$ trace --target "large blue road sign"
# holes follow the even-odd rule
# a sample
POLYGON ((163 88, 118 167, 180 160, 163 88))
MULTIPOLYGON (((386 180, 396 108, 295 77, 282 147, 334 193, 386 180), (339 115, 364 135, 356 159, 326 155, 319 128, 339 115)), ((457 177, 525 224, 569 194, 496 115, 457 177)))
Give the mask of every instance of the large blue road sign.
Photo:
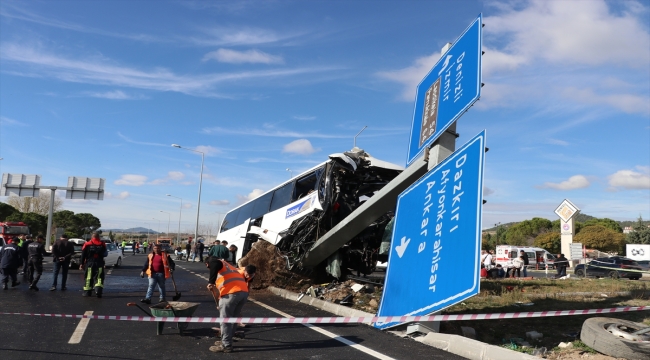
POLYGON ((409 165, 472 105, 480 96, 481 84, 482 18, 480 14, 477 19, 468 27, 425 77, 417 87, 415 106, 407 159, 407 165, 409 165))
MULTIPOLYGON (((443 309, 478 294, 480 286, 480 270, 479 265, 481 242, 482 191, 485 139, 485 131, 483 131, 403 192, 398 199, 384 290, 378 316, 426 315, 443 309)), ((393 326, 398 323, 376 323, 375 327, 382 328, 393 326)))

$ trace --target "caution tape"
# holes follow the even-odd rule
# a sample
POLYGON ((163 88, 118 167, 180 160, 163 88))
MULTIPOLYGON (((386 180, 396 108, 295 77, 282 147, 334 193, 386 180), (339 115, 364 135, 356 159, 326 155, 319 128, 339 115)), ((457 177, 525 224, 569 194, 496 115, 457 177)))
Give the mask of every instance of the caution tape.
POLYGON ((391 316, 369 317, 305 317, 283 318, 262 318, 240 317, 235 318, 205 317, 157 317, 135 316, 88 315, 54 314, 22 313, 0 312, 0 315, 19 315, 43 317, 107 320, 150 322, 173 322, 196 323, 234 323, 257 324, 317 324, 340 323, 373 323, 377 322, 386 323, 398 322, 402 323, 424 321, 452 321, 477 320, 531 318, 562 316, 600 314, 650 310, 650 306, 641 306, 637 307, 623 307, 598 309, 552 311, 509 313, 475 314, 440 315, 416 316, 391 316))
POLYGON ((595 265, 590 265, 590 263, 586 263, 588 264, 584 264, 586 269, 590 267, 606 269, 613 270, 619 272, 628 273, 626 272, 646 273, 650 273, 650 271, 639 270, 626 268, 617 268, 607 267, 595 265))

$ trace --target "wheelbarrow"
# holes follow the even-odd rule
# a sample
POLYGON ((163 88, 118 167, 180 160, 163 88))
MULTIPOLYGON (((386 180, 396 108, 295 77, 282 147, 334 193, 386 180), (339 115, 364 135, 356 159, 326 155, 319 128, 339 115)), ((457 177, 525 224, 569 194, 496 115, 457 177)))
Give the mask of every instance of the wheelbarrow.
MULTIPOLYGON (((191 317, 200 304, 199 303, 171 301, 169 302, 162 302, 149 307, 151 314, 149 314, 146 310, 136 303, 128 303, 127 306, 136 306, 148 315, 155 317, 191 317)), ((183 331, 186 330, 189 324, 188 322, 178 322, 177 327, 181 336, 183 335, 183 331)), ((160 320, 157 324, 157 335, 161 335, 163 332, 165 322, 160 320)))

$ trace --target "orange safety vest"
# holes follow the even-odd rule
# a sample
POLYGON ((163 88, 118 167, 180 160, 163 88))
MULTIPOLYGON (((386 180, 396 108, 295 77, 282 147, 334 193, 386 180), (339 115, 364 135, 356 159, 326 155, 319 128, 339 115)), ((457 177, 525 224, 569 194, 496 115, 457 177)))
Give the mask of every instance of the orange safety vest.
MULTIPOLYGON (((169 278, 171 274, 170 275, 170 270, 169 265, 167 260, 168 254, 166 253, 162 253, 162 262, 163 262, 165 278, 169 278)), ((148 259, 149 261, 146 273, 150 278, 151 276, 152 261, 154 254, 152 253, 148 255, 148 259)))
POLYGON ((229 264, 225 260, 220 260, 223 265, 222 269, 218 273, 218 275, 215 284, 221 296, 238 292, 248 292, 248 286, 244 276, 240 273, 238 269, 229 264))

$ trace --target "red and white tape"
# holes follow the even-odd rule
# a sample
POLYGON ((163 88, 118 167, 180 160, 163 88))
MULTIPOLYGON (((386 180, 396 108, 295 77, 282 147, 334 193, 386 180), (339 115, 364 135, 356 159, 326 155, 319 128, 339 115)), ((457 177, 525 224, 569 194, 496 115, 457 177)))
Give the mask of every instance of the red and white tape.
POLYGON ((18 315, 67 318, 83 318, 99 320, 111 320, 153 322, 163 321, 168 322, 215 323, 275 324, 307 324, 348 323, 379 323, 430 321, 451 321, 474 320, 505 319, 528 318, 599 314, 650 310, 650 306, 640 306, 638 307, 625 307, 597 309, 555 311, 509 313, 475 314, 441 315, 417 316, 392 316, 370 317, 307 317, 285 318, 252 318, 248 317, 230 318, 208 317, 162 317, 128 316, 90 315, 55 314, 22 313, 0 312, 0 315, 18 315))

